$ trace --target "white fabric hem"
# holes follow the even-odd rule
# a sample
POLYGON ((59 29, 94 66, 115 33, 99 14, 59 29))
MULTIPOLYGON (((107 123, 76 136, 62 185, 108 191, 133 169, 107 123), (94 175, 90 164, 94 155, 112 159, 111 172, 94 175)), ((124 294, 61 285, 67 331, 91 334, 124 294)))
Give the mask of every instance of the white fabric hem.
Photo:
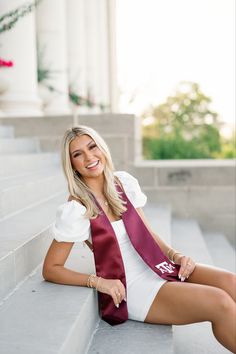
POLYGON ((167 281, 163 281, 163 283, 157 283, 157 286, 153 288, 153 289, 149 294, 149 295, 146 299, 146 301, 142 309, 141 309, 139 314, 133 314, 128 311, 128 318, 132 320, 141 321, 139 322, 144 322, 145 319, 152 304, 156 296, 160 289, 167 281))

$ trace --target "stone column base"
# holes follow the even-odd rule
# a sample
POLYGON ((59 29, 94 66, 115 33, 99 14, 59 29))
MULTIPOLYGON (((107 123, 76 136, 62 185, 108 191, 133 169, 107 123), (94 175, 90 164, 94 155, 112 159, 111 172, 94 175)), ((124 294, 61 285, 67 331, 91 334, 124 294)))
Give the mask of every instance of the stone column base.
POLYGON ((34 96, 30 97, 29 95, 17 94, 8 94, 6 95, 0 96, 0 112, 2 111, 3 115, 6 116, 18 117, 33 116, 42 116, 43 114, 41 108, 41 100, 36 96, 34 96))

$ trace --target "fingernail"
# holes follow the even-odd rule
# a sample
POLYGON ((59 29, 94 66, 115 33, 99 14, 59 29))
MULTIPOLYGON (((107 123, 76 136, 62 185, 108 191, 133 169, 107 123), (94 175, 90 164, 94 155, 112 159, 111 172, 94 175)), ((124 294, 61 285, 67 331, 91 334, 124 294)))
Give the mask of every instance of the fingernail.
POLYGON ((178 274, 179 280, 181 278, 181 274, 178 274))
POLYGON ((181 277, 181 278, 182 283, 185 279, 185 277, 181 277))
POLYGON ((127 302, 126 296, 124 299, 125 302, 127 302))
POLYGON ((118 308, 119 308, 119 304, 114 305, 118 308))

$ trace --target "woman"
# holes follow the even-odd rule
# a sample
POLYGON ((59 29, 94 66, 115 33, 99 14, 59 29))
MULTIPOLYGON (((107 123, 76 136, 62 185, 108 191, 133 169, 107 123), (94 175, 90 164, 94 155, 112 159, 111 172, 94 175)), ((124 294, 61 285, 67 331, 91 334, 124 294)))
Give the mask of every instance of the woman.
POLYGON ((43 267, 43 276, 45 280, 56 283, 91 287, 98 291, 100 310, 103 318, 110 324, 123 323, 127 318, 149 323, 181 325, 204 321, 211 321, 214 335, 220 343, 232 352, 236 352, 235 330, 236 308, 236 276, 227 271, 195 263, 191 258, 176 251, 159 238, 150 228, 141 208, 146 204, 146 197, 142 192, 136 179, 126 172, 121 171, 115 172, 107 145, 98 133, 89 127, 79 126, 66 131, 62 144, 62 159, 64 172, 66 176, 70 195, 68 201, 58 207, 56 221, 53 226, 54 238, 46 256, 43 267), (85 242, 93 249, 96 268, 96 274, 82 274, 68 269, 63 266, 75 242, 85 242))

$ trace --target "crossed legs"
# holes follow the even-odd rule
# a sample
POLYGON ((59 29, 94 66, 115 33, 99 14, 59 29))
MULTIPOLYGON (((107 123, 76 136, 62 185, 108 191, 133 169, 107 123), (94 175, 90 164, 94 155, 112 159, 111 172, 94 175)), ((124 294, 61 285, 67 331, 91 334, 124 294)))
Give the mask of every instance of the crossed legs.
POLYGON ((232 352, 236 354, 236 276, 232 273, 216 268, 197 264, 194 271, 186 282, 166 282, 161 288, 155 298, 151 306, 144 322, 151 323, 180 325, 206 321, 212 322, 212 330, 217 340, 224 346, 232 352))

